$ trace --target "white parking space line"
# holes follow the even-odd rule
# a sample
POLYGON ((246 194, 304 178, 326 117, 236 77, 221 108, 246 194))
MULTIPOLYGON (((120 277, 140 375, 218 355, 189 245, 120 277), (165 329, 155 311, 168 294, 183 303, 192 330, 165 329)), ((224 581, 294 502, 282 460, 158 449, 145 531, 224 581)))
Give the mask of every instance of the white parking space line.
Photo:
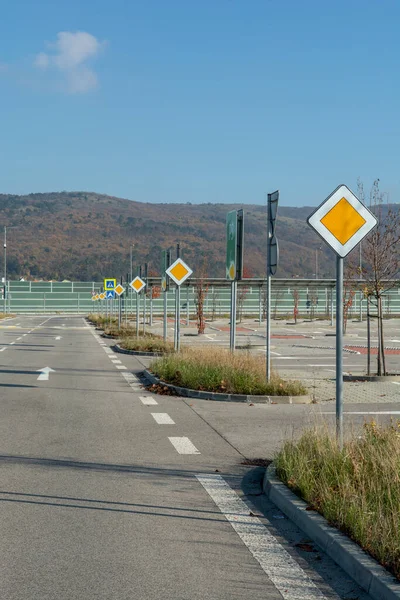
POLYGON ((175 423, 171 417, 166 413, 151 413, 152 416, 157 423, 161 425, 166 424, 175 425, 175 423))
POLYGON ((153 398, 149 396, 140 396, 139 398, 144 405, 147 406, 158 405, 158 402, 153 398))
POLYGON ((249 508, 230 487, 220 475, 197 475, 196 477, 256 560, 285 600, 299 600, 324 599, 325 597, 321 591, 292 557, 256 516, 249 516, 249 508))
POLYGON ((179 454, 200 454, 200 452, 194 445, 189 438, 185 437, 170 437, 168 438, 179 454))

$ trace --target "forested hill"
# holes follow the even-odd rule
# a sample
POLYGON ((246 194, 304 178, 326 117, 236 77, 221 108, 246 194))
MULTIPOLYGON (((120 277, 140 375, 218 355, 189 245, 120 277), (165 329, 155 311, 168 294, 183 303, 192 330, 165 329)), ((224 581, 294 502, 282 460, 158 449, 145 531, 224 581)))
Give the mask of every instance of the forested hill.
MULTIPOLYGON (((129 270, 130 245, 134 244, 134 264, 149 263, 149 270, 159 275, 161 250, 180 242, 182 250, 182 256, 197 274, 204 263, 209 276, 225 277, 225 227, 226 213, 235 208, 243 208, 245 221, 245 244, 244 263, 248 273, 257 276, 265 276, 266 230, 266 206, 255 205, 199 204, 158 204, 142 203, 93 193, 79 192, 62 192, 21 196, 0 194, 0 224, 7 225, 7 254, 8 272, 11 277, 40 278, 46 279, 99 280, 104 276, 125 275, 129 270)), ((280 262, 277 277, 314 277, 316 249, 323 248, 318 253, 318 272, 320 277, 333 275, 333 256, 306 223, 306 217, 314 210, 310 207, 295 208, 281 207, 278 212, 277 232, 280 248, 280 262)))

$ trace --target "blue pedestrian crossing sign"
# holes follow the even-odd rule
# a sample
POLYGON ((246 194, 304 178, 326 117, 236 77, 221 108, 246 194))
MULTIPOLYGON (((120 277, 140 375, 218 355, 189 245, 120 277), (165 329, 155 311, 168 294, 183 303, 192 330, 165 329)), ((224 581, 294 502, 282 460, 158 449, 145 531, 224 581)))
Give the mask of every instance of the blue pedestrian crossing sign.
POLYGON ((106 299, 115 299, 115 291, 113 290, 107 290, 106 293, 106 299))
POLYGON ((104 281, 104 289, 105 291, 110 290, 114 290, 116 286, 116 279, 114 278, 105 278, 104 281))

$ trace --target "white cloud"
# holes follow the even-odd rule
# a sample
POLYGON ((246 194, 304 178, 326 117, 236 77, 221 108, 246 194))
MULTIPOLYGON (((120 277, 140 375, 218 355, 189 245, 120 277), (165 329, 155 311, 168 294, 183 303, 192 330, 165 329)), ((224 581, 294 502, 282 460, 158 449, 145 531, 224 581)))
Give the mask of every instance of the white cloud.
POLYGON ((35 66, 39 68, 46 69, 49 65, 50 61, 48 55, 43 52, 40 52, 36 57, 34 63, 35 66))
POLYGON ((104 47, 104 43, 100 42, 96 37, 86 32, 79 31, 77 32, 58 32, 56 42, 47 45, 51 51, 47 53, 41 52, 35 56, 34 66, 42 70, 48 70, 52 69, 62 75, 66 88, 69 93, 85 93, 96 87, 98 83, 97 75, 87 62, 96 58, 104 47))

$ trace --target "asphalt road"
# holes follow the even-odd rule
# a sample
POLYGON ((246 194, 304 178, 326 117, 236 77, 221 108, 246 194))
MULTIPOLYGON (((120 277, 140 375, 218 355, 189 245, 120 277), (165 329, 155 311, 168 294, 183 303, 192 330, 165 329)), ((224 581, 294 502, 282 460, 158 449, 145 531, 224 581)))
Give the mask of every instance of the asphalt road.
POLYGON ((142 366, 136 359, 114 354, 109 347, 81 317, 20 316, 0 324, 1 419, 0 428, 0 599, 7 600, 198 599, 290 599, 339 598, 367 600, 367 596, 314 546, 310 552, 295 545, 309 541, 260 494, 261 469, 242 465, 245 452, 239 442, 232 443, 199 409, 182 400, 165 396, 154 396, 143 390, 136 376, 142 366))

